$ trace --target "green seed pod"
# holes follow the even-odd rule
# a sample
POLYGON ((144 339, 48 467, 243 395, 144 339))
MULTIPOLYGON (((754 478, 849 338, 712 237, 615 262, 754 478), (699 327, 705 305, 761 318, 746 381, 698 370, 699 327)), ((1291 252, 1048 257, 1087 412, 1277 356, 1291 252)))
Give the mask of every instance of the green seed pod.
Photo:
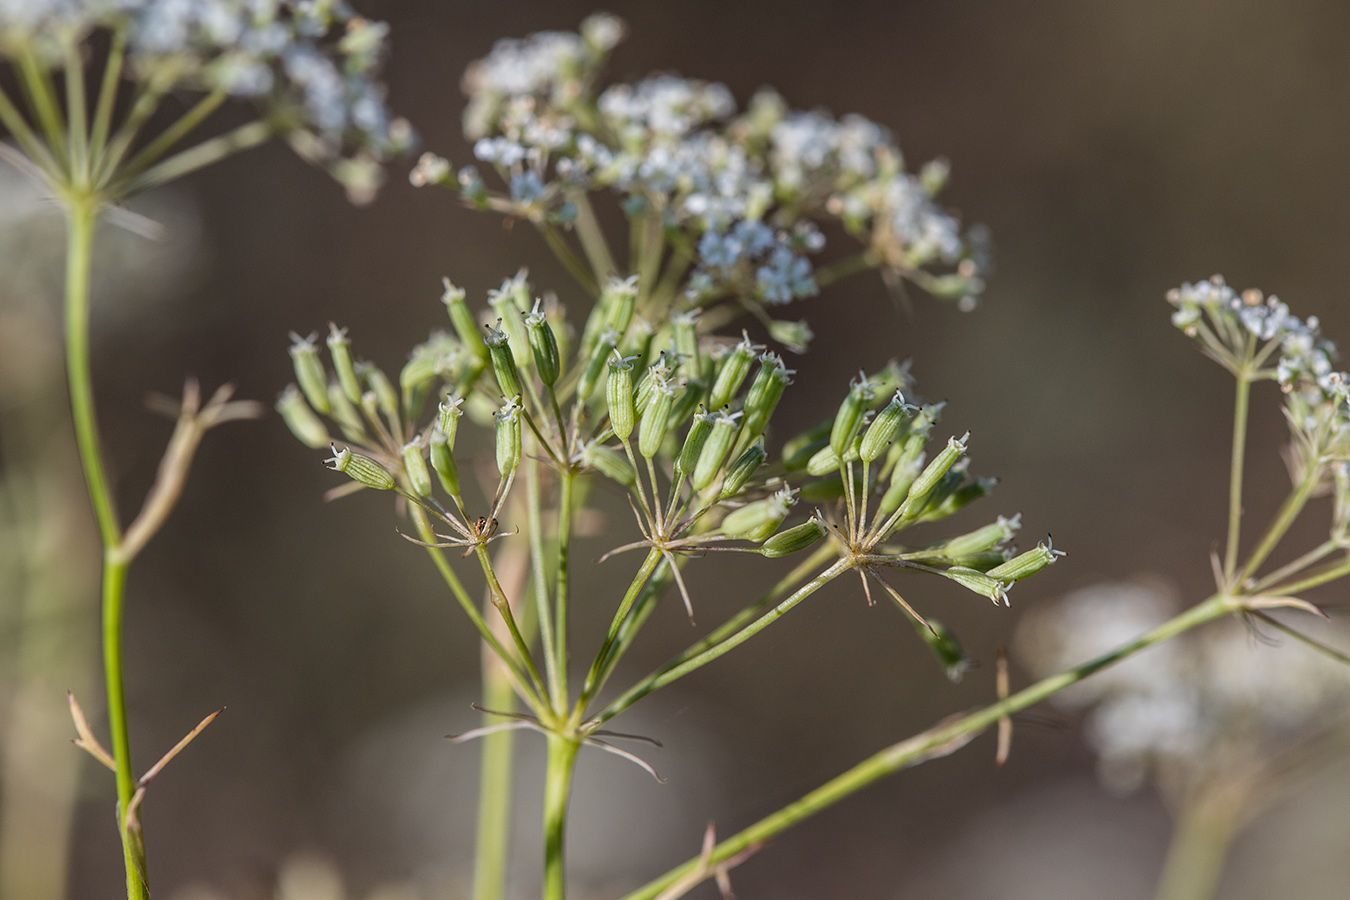
POLYGON ((534 356, 535 368, 544 384, 551 387, 556 383, 560 373, 561 361, 557 342, 546 316, 540 309, 541 303, 536 301, 533 310, 525 319, 529 342, 534 356))
POLYGON ((344 395, 351 404, 359 403, 362 392, 355 370, 350 350, 350 343, 345 329, 339 329, 335 324, 330 322, 330 332, 326 340, 338 381, 344 395))
POLYGON ((760 551, 767 558, 778 558, 798 552, 811 546, 824 536, 824 529, 814 517, 806 522, 773 535, 765 541, 760 551))
POLYGON ((313 341, 314 335, 304 338, 292 332, 291 336, 293 343, 289 350, 293 360, 293 366, 299 386, 312 409, 321 414, 328 414, 331 409, 328 393, 328 379, 322 362, 313 341))
POLYGON ((632 486, 636 484, 637 476, 635 470, 624 455, 592 441, 582 451, 580 460, 582 464, 625 486, 632 486))
POLYGON ((733 347, 722 360, 712 390, 709 403, 712 409, 719 409, 729 403, 737 394, 748 373, 756 351, 761 348, 751 342, 746 333, 742 341, 733 347))
POLYGON ((487 359, 488 352, 477 323, 465 300, 465 291, 451 283, 447 277, 442 280, 445 290, 441 300, 446 306, 452 326, 463 344, 479 359, 487 359))
POLYGON ((674 464, 675 478, 678 479, 689 474, 695 469, 702 449, 712 428, 711 417, 700 403, 695 413, 680 452, 674 464))
POLYGON ((801 487, 800 492, 801 498, 812 503, 824 503, 844 498, 844 485, 841 475, 836 474, 832 476, 808 482, 801 487))
POLYGON ((783 464, 788 471, 798 471, 806 467, 813 456, 823 447, 827 447, 829 434, 832 428, 832 420, 827 420, 787 441, 782 450, 783 464))
POLYGON ((810 341, 814 338, 814 333, 805 320, 798 321, 774 320, 769 326, 769 333, 772 338, 794 353, 803 354, 807 352, 810 341))
POLYGON ((402 449, 404 468, 414 492, 423 497, 430 496, 432 489, 432 485, 427 464, 420 441, 415 440, 404 445, 402 449))
POLYGON ((682 359, 685 373, 695 378, 704 378, 704 363, 700 350, 697 328, 698 310, 673 313, 670 320, 673 331, 675 349, 682 359))
POLYGON ((431 463, 445 492, 452 497, 459 499, 461 487, 457 464, 453 455, 451 443, 446 433, 439 428, 433 429, 430 439, 430 453, 431 463))
POLYGON ((605 287, 600 301, 606 311, 606 325, 621 334, 626 332, 632 320, 636 306, 638 288, 636 275, 625 280, 614 275, 605 287))
POLYGON ((632 365, 633 359, 621 357, 616 350, 609 364, 609 372, 606 385, 606 400, 612 429, 617 437, 624 442, 628 441, 634 429, 637 420, 635 408, 632 365))
POLYGON ((639 440, 639 451, 646 458, 650 460, 658 453, 668 431, 670 414, 675 402, 675 387, 663 378, 654 382, 651 393, 651 399, 641 417, 639 440))
POLYGON ((946 577, 974 592, 989 598, 997 604, 1001 602, 1006 606, 1008 602, 1007 597, 1007 588, 1009 581, 992 574, 961 566, 952 566, 941 573, 946 577))
POLYGON ((638 316, 631 324, 622 343, 621 350, 624 356, 633 356, 636 361, 636 366, 640 369, 645 367, 649 358, 655 334, 653 327, 645 318, 638 316))
POLYGON ((331 442, 326 428, 322 421, 313 411, 296 385, 292 384, 286 387, 277 400, 276 409, 291 432, 304 444, 313 449, 320 449, 331 442))
POLYGON ((601 377, 605 372, 608 359, 614 351, 619 335, 611 330, 601 336, 590 357, 578 383, 577 397, 583 404, 592 396, 600 381, 601 377))
POLYGON ((666 353, 662 351, 655 363, 651 365, 638 381, 635 392, 636 409, 639 416, 643 415, 652 398, 655 386, 659 383, 669 383, 673 370, 668 361, 666 353))
MULTIPOLYGON (((517 369, 528 369, 532 363, 532 351, 523 318, 524 314, 518 306, 513 278, 504 283, 500 290, 488 292, 488 304, 498 318, 497 327, 505 332, 509 338, 507 342, 517 369)), ((491 340, 487 339, 489 349, 491 353, 491 340)))
POLYGON ((723 533, 732 538, 761 542, 770 537, 778 528, 796 502, 795 490, 786 488, 766 499, 750 503, 728 514, 723 521, 721 526, 723 533))
POLYGON ((830 446, 838 456, 842 457, 858 430, 874 396, 873 387, 863 376, 862 380, 855 380, 851 383, 849 392, 838 410, 831 429, 830 446))
POLYGON ((762 434, 787 385, 791 383, 792 370, 787 369, 778 355, 768 352, 761 356, 761 366, 747 394, 745 409, 744 439, 751 440, 762 434))
POLYGON ((496 452, 496 463, 502 478, 506 478, 515 471, 522 458, 521 409, 517 402, 518 398, 509 401, 495 414, 496 452))
POLYGON ((454 449, 459 422, 464 413, 462 408, 463 398, 446 396, 438 406, 437 427, 445 437, 450 450, 454 449))
POLYGON ((992 550, 1013 537, 1020 525, 1020 514, 1010 518, 999 516, 996 522, 949 540, 941 546, 940 551, 943 556, 954 559, 962 559, 992 550))
POLYGON ((1009 582, 1020 581, 1040 571, 1055 562, 1057 558, 1065 555, 1063 551, 1055 550, 1048 541, 1016 556, 1004 563, 989 570, 988 575, 1009 582))
POLYGON ((697 380, 688 380, 679 392, 678 397, 670 413, 669 428, 679 428, 693 416, 696 410, 702 406, 701 401, 707 386, 701 381, 697 380))
POLYGON ((369 457, 354 453, 348 447, 338 451, 335 446, 331 448, 335 456, 326 462, 331 469, 346 474, 355 481, 367 487, 380 490, 393 490, 396 486, 396 482, 392 474, 379 462, 369 457))
POLYGON ((918 521, 937 521, 956 512, 972 502, 988 494, 998 482, 998 478, 981 478, 966 480, 964 473, 948 489, 944 490, 945 483, 957 471, 955 467, 934 493, 928 505, 919 517, 918 521))
POLYGON ((917 513, 927 502, 940 481, 965 453, 969 432, 960 439, 950 438, 947 445, 924 469, 911 485, 903 506, 905 516, 917 513))
POLYGON ((955 635, 940 622, 931 618, 926 620, 929 627, 925 627, 924 623, 917 621, 913 623, 916 631, 933 653, 943 667, 946 675, 952 682, 959 682, 967 671, 973 667, 974 663, 965 653, 955 635))
POLYGON ((860 449, 860 458, 870 464, 882 455, 900 432, 902 426, 912 413, 913 408, 906 403, 898 389, 889 404, 881 410, 866 431, 860 449))
POLYGON ((336 382, 329 382, 329 396, 332 407, 331 415, 338 423, 345 436, 353 442, 366 442, 365 424, 357 407, 348 399, 341 386, 336 382))
MULTIPOLYGON (((859 459, 859 452, 862 440, 856 435, 841 459, 830 446, 824 446, 812 456, 806 467, 807 474, 814 476, 823 476, 840 469, 848 463, 854 462, 859 459)), ((858 478, 862 477, 859 471, 858 478)))
POLYGON ((516 359, 511 349, 509 335, 499 327, 503 322, 499 317, 496 328, 490 325, 486 326, 487 334, 485 340, 491 359, 492 367, 502 396, 510 398, 521 394, 522 389, 516 359))
POLYGON ((894 468, 889 486, 878 504, 878 516, 887 517, 897 510, 907 497, 911 486, 922 470, 925 457, 921 452, 916 459, 902 459, 894 468))
POLYGON ((762 464, 767 456, 762 440, 753 444, 732 463, 724 480, 720 493, 720 499, 726 499, 736 495, 742 490, 749 479, 762 464))
POLYGON ((738 418, 743 414, 739 412, 729 413, 724 409, 712 414, 711 418, 712 426, 693 472, 693 485, 696 490, 702 490, 712 483, 732 449, 738 432, 738 418))
MULTIPOLYGON (((364 363, 359 366, 359 372, 365 379, 371 393, 375 395, 376 407, 385 417, 392 433, 398 434, 401 430, 399 412, 399 394, 382 370, 372 364, 364 363)), ((367 401, 363 393, 363 404, 367 401)))

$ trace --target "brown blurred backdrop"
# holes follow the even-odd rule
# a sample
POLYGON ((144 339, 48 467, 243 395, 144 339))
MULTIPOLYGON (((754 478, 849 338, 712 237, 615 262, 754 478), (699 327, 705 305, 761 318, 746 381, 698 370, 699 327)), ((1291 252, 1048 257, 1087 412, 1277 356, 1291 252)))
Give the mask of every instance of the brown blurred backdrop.
MULTIPOLYGON (((1027 544, 1049 531, 1070 556, 997 609, 948 583, 911 583, 908 599, 952 625, 984 667, 951 686, 892 608, 869 608, 848 580, 812 599, 767 633, 625 717, 624 726, 666 743, 652 758, 667 786, 610 757, 583 760, 572 849, 578 896, 614 896, 695 853, 706 820, 728 835, 883 746, 993 696, 993 655, 1027 607, 1099 580, 1160 573, 1192 599, 1209 587, 1208 550, 1224 524, 1230 382, 1169 325, 1165 289, 1221 271, 1238 287, 1261 286, 1350 342, 1345 246, 1350 242, 1350 7, 1334 0, 961 3, 661 2, 611 5, 631 26, 610 73, 625 80, 661 69, 726 82, 741 101, 772 84, 796 107, 862 113, 892 128, 911 163, 946 155, 955 173, 946 201, 993 231, 997 268, 982 307, 967 315, 916 294, 904 311, 872 276, 856 277, 797 307, 818 335, 799 369, 778 435, 824 416, 857 368, 911 355, 923 394, 950 401, 943 429, 972 432, 974 468, 1004 481, 962 524, 1022 511, 1027 544)), ((399 538, 385 497, 321 501, 335 478, 272 417, 211 434, 175 519, 134 570, 127 621, 130 700, 138 758, 147 763, 210 709, 229 709, 153 786, 145 815, 155 895, 170 899, 194 883, 258 898, 281 861, 300 851, 336 858, 356 897, 390 879, 442 883, 468 875, 477 750, 440 740, 473 724, 476 642, 420 553, 399 538)), ((476 300, 524 263, 538 288, 570 287, 533 231, 459 208, 448 193, 410 188, 400 167, 374 206, 351 209, 333 183, 272 145, 194 176, 181 189, 200 215, 199 257, 166 298, 123 317, 101 307, 95 364, 104 431, 127 507, 148 486, 170 426, 142 411, 146 391, 175 392, 184 373, 269 401, 290 378, 286 333, 347 325, 358 353, 396 370, 413 344, 444 324, 438 284, 448 274, 476 300)), ((1150 793, 1118 799, 1097 788, 1076 721, 1059 717, 1059 727, 1020 727, 1008 766, 995 769, 991 738, 892 779, 784 836, 733 875, 742 898, 1148 897, 1166 841, 1168 814, 1150 793)), ((358 2, 363 13, 391 22, 390 100, 419 130, 426 148, 465 163, 458 76, 499 37, 577 25, 590 3, 358 2)), ((1239 844, 1222 896, 1344 897, 1350 771, 1264 818, 1239 844)), ((86 766, 70 897, 117 898, 121 882, 109 778, 86 766)), ((1273 389, 1257 395, 1248 509, 1263 519, 1286 490, 1273 389)), ((706 626, 767 583, 765 570, 736 557, 691 565, 690 585, 706 626)), ((542 757, 528 733, 522 739, 517 887, 534 892, 542 757)), ((638 676, 695 636, 675 604, 658 613, 624 669, 638 676)), ((578 641, 604 627, 615 582, 633 564, 580 567, 578 641)))

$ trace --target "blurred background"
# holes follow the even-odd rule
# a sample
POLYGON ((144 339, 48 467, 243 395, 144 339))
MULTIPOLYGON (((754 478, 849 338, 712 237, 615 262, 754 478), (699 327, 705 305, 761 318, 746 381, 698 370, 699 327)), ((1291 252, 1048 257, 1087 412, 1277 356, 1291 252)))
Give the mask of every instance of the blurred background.
MULTIPOLYGON (((959 521, 973 528, 999 514, 1023 513, 1025 545, 1050 532, 1069 558, 1013 593, 1012 609, 997 609, 942 579, 911 583, 907 599, 950 624, 984 666, 951 685, 893 608, 868 608, 853 581, 841 580, 740 650, 638 706, 621 725, 664 742, 650 757, 666 786, 612 757, 582 759, 570 849, 578 897, 614 897, 695 854, 708 820, 729 835, 884 746, 994 697, 993 658, 1027 609, 1102 580, 1161 578, 1188 601, 1210 592, 1209 549, 1224 530, 1232 381, 1168 324, 1167 288, 1221 271, 1235 287, 1260 286, 1350 342, 1345 246, 1350 245, 1350 7, 1332 0, 1184 0, 809 4, 662 2, 609 5, 631 26, 609 72, 622 81, 665 70, 727 83, 740 101, 771 84, 795 107, 862 113, 893 130, 911 165, 945 155, 954 169, 945 202, 992 231, 997 267, 981 307, 968 315, 916 293, 899 305, 874 276, 853 277, 794 309, 817 333, 775 426, 780 439, 826 415, 858 369, 910 356, 924 396, 951 401, 941 428, 972 433, 974 469, 1003 483, 959 521)), ((147 764, 211 709, 227 713, 156 781, 144 811, 156 897, 263 897, 287 859, 333 859, 354 896, 403 882, 457 898, 468 881, 478 749, 441 740, 476 723, 477 642, 421 554, 398 537, 386 497, 321 500, 336 479, 272 417, 211 433, 175 517, 133 571, 127 620, 128 692, 138 759, 147 764)), ((126 508, 149 486, 171 425, 143 409, 147 392, 177 394, 187 373, 269 402, 291 377, 287 332, 349 326, 356 353, 397 371, 411 347, 445 324, 439 282, 447 274, 476 302, 524 263, 535 286, 581 301, 534 231, 460 208, 448 192, 411 188, 401 165, 373 206, 352 209, 333 182, 271 145, 197 174, 141 209, 170 226, 166 243, 148 249, 126 235, 96 270, 95 369, 104 435, 126 508)), ((1099 787, 1076 720, 1059 713, 1019 727, 1008 764, 995 768, 993 738, 892 778, 788 833, 733 874, 741 898, 1149 897, 1170 831, 1166 806, 1148 789, 1121 798, 1099 787)), ((362 13, 391 22, 390 102, 418 128, 425 148, 464 164, 459 75, 499 37, 577 27, 590 3, 359 0, 362 13)), ((41 262, 59 244, 60 220, 37 208, 5 245, 0 402, 46 444, 25 451, 50 463, 35 497, 82 495, 67 444, 57 339, 59 278, 41 262)), ((1221 888, 1223 898, 1342 897, 1350 872, 1350 764, 1330 767, 1243 832, 1221 888)), ((75 792, 68 897, 118 898, 122 881, 109 778, 70 749, 59 726, 39 756, 73 759, 52 790, 75 792)), ((27 623, 52 641, 35 695, 4 701, 9 736, 25 703, 60 709, 71 686, 101 718, 90 592, 27 623)), ((1288 489, 1275 388, 1263 384, 1254 403, 1247 509, 1264 522, 1288 489)), ((771 582, 766 567, 713 557, 687 569, 701 625, 717 622, 771 582)), ((543 750, 528 733, 520 741, 516 888, 535 892, 543 750)), ((696 637, 677 604, 665 604, 624 665, 631 677, 644 673, 696 637)), ((602 634, 625 557, 602 568, 578 566, 577 637, 602 634)), ((89 521, 50 524, 69 579, 88 585, 89 521)), ((19 608, 6 599, 2 655, 15 671, 19 608)), ((607 545, 591 538, 579 558, 595 558, 607 545)), ((1321 540, 1320 523, 1297 540, 1321 540)))

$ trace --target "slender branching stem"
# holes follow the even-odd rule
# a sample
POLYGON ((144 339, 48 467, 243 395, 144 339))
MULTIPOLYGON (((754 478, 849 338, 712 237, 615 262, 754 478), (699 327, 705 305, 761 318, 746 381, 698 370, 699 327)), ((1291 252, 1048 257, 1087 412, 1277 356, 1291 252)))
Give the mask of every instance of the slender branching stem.
MULTIPOLYGON (((474 549, 487 581, 493 604, 501 615, 509 631, 517 651, 527 670, 536 693, 537 698, 542 698, 546 693, 545 683, 538 670, 529 647, 516 621, 509 601, 500 584, 490 556, 484 546, 480 545, 474 549)), ((541 706, 547 707, 540 699, 541 706)))
POLYGON ((1277 570, 1257 581, 1250 589, 1250 593, 1258 594, 1264 591, 1270 586, 1299 573, 1344 545, 1334 540, 1328 540, 1277 570))
POLYGON ((119 171, 122 162, 146 121, 154 114, 163 98, 177 81, 177 76, 171 67, 151 74, 148 81, 139 88, 128 112, 121 124, 108 140, 106 150, 99 156, 101 164, 96 173, 96 185, 106 187, 119 171))
POLYGON ((1136 639, 1085 664, 1047 678, 999 702, 938 725, 918 735, 884 749, 806 795, 715 846, 710 853, 696 857, 627 895, 621 900, 654 900, 672 885, 690 883, 714 876, 716 865, 765 842, 811 816, 888 775, 923 762, 951 753, 1003 718, 1034 705, 1065 688, 1147 648, 1235 610, 1234 600, 1217 594, 1136 639))
POLYGON ((119 177, 128 178, 136 176, 158 160, 191 132, 223 104, 229 95, 226 90, 216 89, 205 96, 187 112, 129 160, 119 174, 119 177))
POLYGON ((834 282, 853 274, 872 268, 875 264, 870 251, 863 251, 818 268, 814 272, 813 277, 818 287, 823 288, 834 282))
POLYGON ((1313 571, 1305 577, 1295 582, 1272 586, 1263 593, 1279 596, 1293 596, 1305 591, 1340 578, 1350 574, 1350 557, 1338 562, 1332 563, 1313 571))
POLYGON ((32 129, 26 119, 4 89, 0 85, 0 121, 30 159, 54 185, 61 181, 61 166, 47 147, 32 129))
POLYGON ((118 185, 116 190, 122 194, 140 192, 178 178, 212 164, 233 154, 262 144, 273 136, 274 130, 271 124, 262 120, 256 120, 170 156, 143 172, 118 185))
POLYGON ((766 613, 718 643, 707 648, 676 665, 661 668, 639 682, 604 708, 594 721, 604 723, 625 710, 638 700, 729 652, 780 618, 803 600, 852 567, 853 562, 841 558, 766 613))
POLYGON ((584 711, 598 689, 600 674, 604 669, 621 627, 643 587, 663 559, 662 553, 657 548, 652 548, 630 584, 621 603, 614 616, 605 639, 593 662, 582 688, 577 708, 584 711))
POLYGON ((1244 465, 1251 380, 1245 369, 1235 372, 1236 392, 1231 455, 1228 522, 1227 539, 1223 570, 1225 583, 1231 586, 1236 569, 1240 542, 1244 465))
MULTIPOLYGON (((520 663, 501 642, 484 619, 477 606, 440 550, 435 547, 427 547, 428 554, 452 593, 483 639, 492 649, 511 673, 516 690, 534 708, 540 708, 540 699, 535 693, 520 663)), ((410 505, 409 509, 420 539, 427 544, 435 543, 438 539, 432 528, 424 510, 420 506, 410 505)))
POLYGON ((618 274, 618 269, 588 195, 582 190, 568 192, 568 200, 575 206, 577 213, 574 225, 584 252, 589 262, 597 283, 602 284, 611 276, 618 274))
POLYGON ((98 161, 107 144, 126 52, 127 36, 127 28, 123 26, 116 29, 113 35, 109 52, 105 65, 90 133, 89 148, 90 160, 98 161))
POLYGON ((89 182, 88 130, 89 126, 83 67, 79 44, 72 38, 68 37, 63 40, 64 74, 68 120, 67 136, 72 179, 79 187, 87 187, 89 182))
POLYGON ((37 59, 32 49, 25 47, 19 58, 19 67, 23 89, 46 137, 47 144, 60 159, 67 156, 66 130, 61 110, 50 75, 47 70, 37 59))
POLYGON ((546 243, 557 259, 584 290, 593 297, 597 297, 599 293, 598 283, 583 261, 577 257, 561 233, 552 225, 545 222, 535 222, 536 226, 544 238, 546 243))
POLYGON ((1315 460, 1310 463, 1302 481, 1298 484, 1282 506, 1275 520, 1247 561, 1237 579, 1238 584, 1243 584, 1251 578, 1278 545, 1303 509, 1319 481, 1321 465, 1315 460))

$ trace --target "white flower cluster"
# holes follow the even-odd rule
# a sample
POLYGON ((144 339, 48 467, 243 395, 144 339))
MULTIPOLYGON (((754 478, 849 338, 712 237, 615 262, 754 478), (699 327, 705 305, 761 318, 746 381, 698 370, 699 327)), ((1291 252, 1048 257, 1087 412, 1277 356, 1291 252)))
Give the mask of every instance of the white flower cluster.
POLYGON ((379 160, 407 148, 412 136, 408 123, 390 116, 377 76, 389 27, 360 18, 342 0, 0 0, 0 55, 35 54, 50 61, 58 58, 64 45, 103 28, 126 35, 129 76, 154 84, 161 91, 180 86, 260 100, 271 120, 301 140, 305 153, 327 163, 352 150, 379 160))
MULTIPOLYGON (((1258 368, 1276 359, 1268 374, 1278 382, 1285 395, 1285 410, 1294 437, 1290 458, 1295 477, 1300 478, 1313 466, 1343 466, 1350 458, 1350 375, 1335 369, 1336 351, 1334 344, 1322 336, 1317 317, 1299 318, 1278 297, 1253 289, 1237 293, 1219 275, 1193 284, 1187 283, 1169 292, 1166 298, 1176 307, 1172 322, 1202 344, 1210 354, 1234 371, 1241 367, 1247 353, 1258 368)), ((1329 472, 1323 487, 1330 486, 1329 472)))
MULTIPOLYGON (((1229 760, 1259 758, 1335 724, 1350 708, 1350 668, 1292 640, 1273 645, 1263 642, 1236 620, 1226 620, 1180 638, 1160 643, 1056 696, 1056 703, 1069 708, 1089 708, 1086 733, 1099 758, 1102 781, 1119 790, 1135 790, 1151 771, 1161 776, 1169 787, 1212 775, 1229 760)), ((1105 583, 1074 592, 1054 606, 1030 613, 1020 628, 1017 639, 1022 658, 1037 675, 1048 675, 1085 662, 1136 637, 1175 614, 1174 604, 1155 589, 1132 583, 1105 583)))
MULTIPOLYGON (((682 230, 695 254, 685 294, 698 304, 726 297, 749 297, 774 305, 817 293, 811 256, 824 247, 817 225, 836 220, 863 243, 868 265, 882 266, 940 295, 972 300, 981 288, 981 246, 933 199, 946 180, 946 163, 931 163, 917 175, 904 171, 902 155, 886 129, 858 115, 837 119, 820 112, 794 112, 772 91, 760 92, 742 114, 725 85, 663 74, 601 89, 594 83, 608 53, 623 33, 621 23, 609 16, 592 16, 578 33, 543 32, 524 39, 499 41, 488 56, 470 66, 462 83, 470 101, 464 124, 478 160, 493 167, 507 186, 502 194, 491 192, 474 166, 457 172, 458 187, 469 204, 540 222, 567 223, 576 212, 569 192, 610 188, 619 193, 624 210, 633 219, 655 213, 666 230, 682 230), (948 270, 940 276, 927 267, 948 270)), ((452 181, 442 161, 432 156, 412 177, 418 184, 452 181)))

